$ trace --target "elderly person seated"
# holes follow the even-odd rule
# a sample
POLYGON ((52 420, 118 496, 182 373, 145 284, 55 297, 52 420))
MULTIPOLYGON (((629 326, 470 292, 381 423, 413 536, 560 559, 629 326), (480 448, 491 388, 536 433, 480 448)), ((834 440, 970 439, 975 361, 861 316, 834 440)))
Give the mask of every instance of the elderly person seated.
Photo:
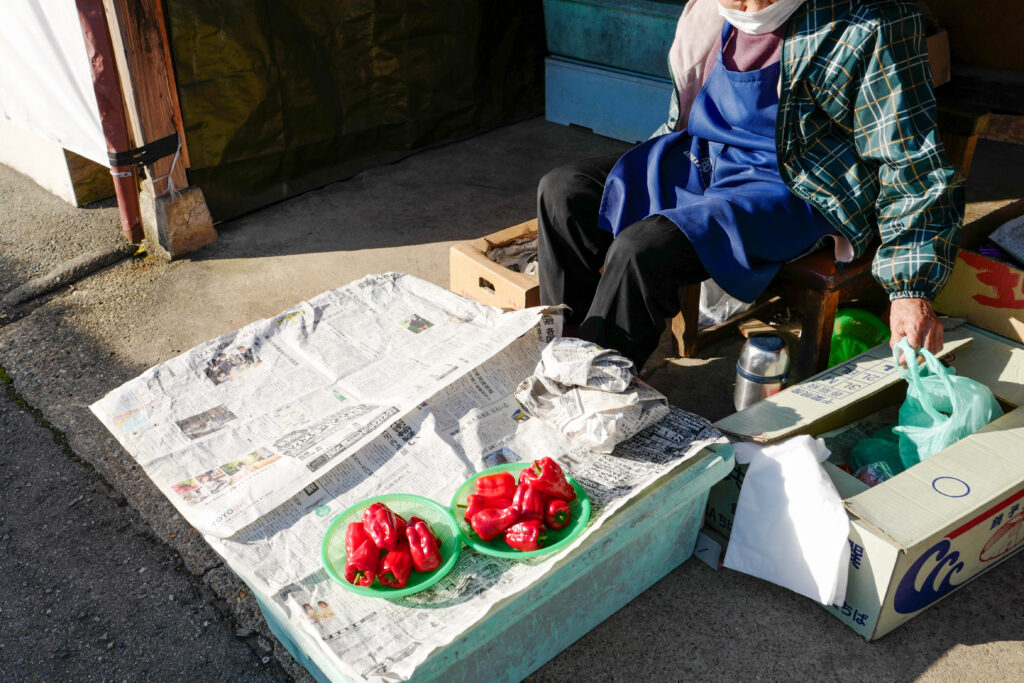
POLYGON ((569 305, 565 332, 620 351, 640 368, 657 345, 666 320, 679 312, 678 288, 710 278, 735 298, 751 302, 763 291, 784 263, 828 244, 839 262, 849 261, 878 246, 871 271, 890 297, 889 323, 894 341, 905 336, 914 348, 940 349, 944 335, 930 304, 952 272, 963 215, 962 181, 946 158, 937 136, 935 102, 920 13, 903 0, 691 0, 683 12, 669 57, 675 88, 671 118, 655 136, 620 157, 590 159, 551 171, 541 181, 538 194, 541 302, 569 305))

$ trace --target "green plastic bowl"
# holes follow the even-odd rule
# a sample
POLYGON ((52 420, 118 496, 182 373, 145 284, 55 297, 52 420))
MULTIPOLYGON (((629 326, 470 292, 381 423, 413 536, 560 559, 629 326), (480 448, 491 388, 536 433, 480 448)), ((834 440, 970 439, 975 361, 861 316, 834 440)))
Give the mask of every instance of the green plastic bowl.
POLYGON ((583 488, 571 477, 566 477, 576 491, 577 497, 570 505, 570 523, 561 530, 546 529, 547 538, 546 545, 535 551, 518 551, 507 545, 502 535, 490 541, 482 541, 464 519, 464 509, 458 505, 468 505, 468 497, 475 492, 475 480, 479 477, 502 472, 511 472, 517 479, 520 472, 533 463, 506 463, 481 471, 463 483, 454 495, 450 507, 451 512, 466 543, 473 549, 482 554, 502 558, 523 559, 554 552, 567 546, 584 531, 591 515, 591 504, 583 488))
POLYGON ((363 596, 391 599, 407 596, 424 590, 434 585, 452 570, 458 559, 462 544, 458 526, 452 514, 438 503, 425 497, 408 494, 384 494, 362 501, 348 508, 331 521, 321 545, 321 558, 327 574, 345 589, 363 596), (407 520, 412 516, 419 517, 428 523, 441 542, 440 547, 443 564, 434 571, 422 573, 413 570, 405 587, 398 589, 383 586, 376 582, 371 586, 358 586, 348 583, 344 578, 344 568, 346 560, 345 536, 349 523, 361 521, 364 511, 375 502, 383 503, 407 520))

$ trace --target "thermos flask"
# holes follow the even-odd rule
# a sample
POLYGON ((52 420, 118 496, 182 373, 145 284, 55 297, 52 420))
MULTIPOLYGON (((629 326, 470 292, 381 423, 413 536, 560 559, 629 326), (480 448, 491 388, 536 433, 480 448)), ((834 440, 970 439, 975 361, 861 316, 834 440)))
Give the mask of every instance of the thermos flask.
POLYGON ((741 350, 736 369, 736 380, 734 394, 734 405, 737 411, 742 410, 752 404, 778 392, 784 387, 789 368, 789 356, 785 341, 780 336, 771 334, 760 334, 748 339, 741 350))

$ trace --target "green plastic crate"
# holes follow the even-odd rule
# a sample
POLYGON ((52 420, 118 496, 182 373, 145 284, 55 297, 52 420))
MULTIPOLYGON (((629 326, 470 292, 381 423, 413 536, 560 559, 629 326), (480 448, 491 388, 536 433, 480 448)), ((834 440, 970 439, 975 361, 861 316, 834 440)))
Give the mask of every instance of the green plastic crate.
POLYGON ((543 0, 548 51, 555 55, 657 77, 669 78, 667 55, 674 37, 675 27, 685 2, 662 2, 651 0, 543 0))

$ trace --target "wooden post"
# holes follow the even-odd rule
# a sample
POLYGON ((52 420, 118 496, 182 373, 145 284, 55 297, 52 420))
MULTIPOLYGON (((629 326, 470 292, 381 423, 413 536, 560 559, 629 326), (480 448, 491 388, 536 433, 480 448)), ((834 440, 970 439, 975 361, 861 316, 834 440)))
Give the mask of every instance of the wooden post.
POLYGON ((170 54, 162 0, 103 0, 118 68, 134 146, 140 147, 176 133, 181 144, 177 152, 146 165, 146 180, 142 182, 141 195, 142 219, 148 247, 171 258, 199 248, 215 240, 217 236, 201 190, 188 184, 186 173, 188 157, 170 54))

